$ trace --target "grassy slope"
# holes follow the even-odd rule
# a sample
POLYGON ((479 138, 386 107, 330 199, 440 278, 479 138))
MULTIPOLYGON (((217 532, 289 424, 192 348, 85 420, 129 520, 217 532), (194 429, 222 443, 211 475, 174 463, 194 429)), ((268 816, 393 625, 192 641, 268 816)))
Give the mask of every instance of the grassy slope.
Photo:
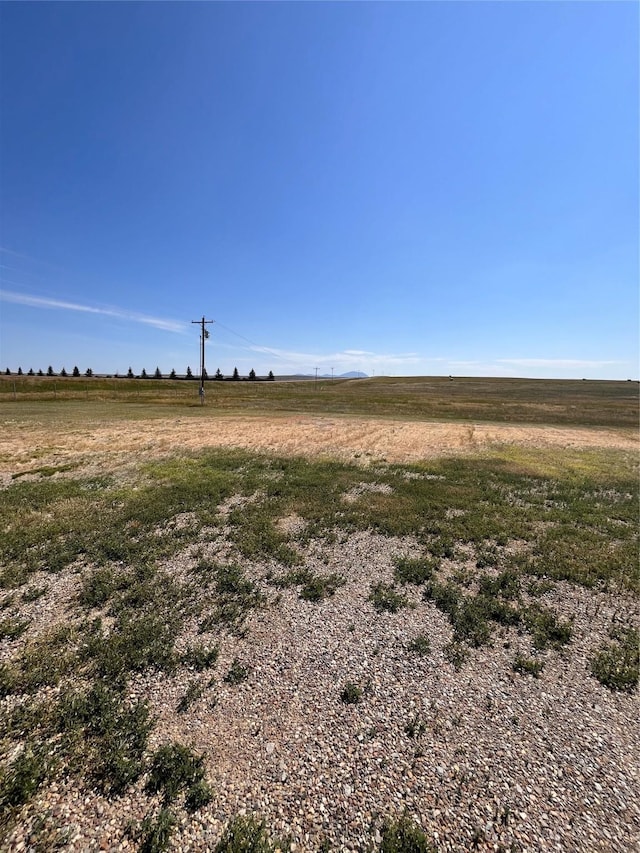
MULTIPOLYGON (((427 377, 379 378, 361 380, 278 382, 208 382, 206 388, 207 408, 216 412, 239 411, 258 413, 295 411, 324 413, 387 416, 416 419, 443 419, 636 428, 640 411, 637 382, 502 379, 427 377)), ((122 403, 187 408, 199 408, 198 383, 193 381, 62 378, 13 377, 0 376, 0 401, 5 412, 16 413, 9 404, 18 403, 25 415, 32 411, 27 404, 37 402, 51 405, 71 401, 122 403)))

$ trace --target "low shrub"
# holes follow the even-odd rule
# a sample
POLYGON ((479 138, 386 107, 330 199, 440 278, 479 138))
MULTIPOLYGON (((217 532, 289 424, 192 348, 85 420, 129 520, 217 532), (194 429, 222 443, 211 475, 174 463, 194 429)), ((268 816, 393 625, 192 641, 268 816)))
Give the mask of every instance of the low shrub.
POLYGON ((640 638, 638 632, 634 629, 628 628, 613 632, 613 637, 617 642, 602 645, 591 659, 590 664, 591 673, 605 686, 612 690, 630 692, 638 685, 640 662, 640 638))
POLYGON ((408 598, 395 590, 394 585, 390 585, 383 582, 379 582, 372 585, 369 599, 378 612, 388 612, 395 613, 404 607, 408 606, 408 598))
POLYGON ((176 742, 159 747, 152 756, 148 779, 145 788, 147 792, 153 794, 161 792, 165 806, 176 800, 181 791, 187 791, 187 799, 191 793, 191 801, 201 796, 204 777, 204 756, 197 756, 188 748, 176 742), (196 791, 192 790, 197 786, 196 791))
POLYGON ((411 558, 407 557, 400 557, 395 560, 394 575, 396 581, 401 584, 409 584, 421 585, 432 578, 433 574, 437 569, 439 564, 438 560, 432 557, 411 558))
POLYGON ((381 829, 382 842, 380 848, 381 853, 435 853, 436 848, 431 844, 421 828, 407 816, 403 816, 397 819, 385 819, 381 829))
POLYGON ((524 620, 527 628, 531 634, 534 648, 538 650, 544 650, 548 648, 558 649, 570 642, 572 634, 572 623, 560 621, 552 611, 539 605, 532 605, 524 613, 524 620))
POLYGON ((422 632, 410 641, 407 647, 409 652, 411 652, 419 656, 425 656, 429 654, 431 650, 430 638, 422 632))
POLYGON ((273 853, 274 847, 269 838, 264 822, 252 815, 235 817, 227 826, 220 840, 213 850, 213 853, 273 853))
POLYGON ((352 682, 348 681, 345 684, 341 692, 340 697, 343 703, 348 704, 355 704, 359 703, 362 697, 362 689, 352 682))
POLYGON ((240 684, 248 678, 250 673, 250 668, 244 665, 235 657, 230 668, 224 678, 224 682, 232 686, 240 684))
POLYGON ((536 678, 538 678, 544 666, 544 661, 533 658, 528 658, 518 655, 513 662, 512 667, 514 671, 520 674, 529 674, 536 678))

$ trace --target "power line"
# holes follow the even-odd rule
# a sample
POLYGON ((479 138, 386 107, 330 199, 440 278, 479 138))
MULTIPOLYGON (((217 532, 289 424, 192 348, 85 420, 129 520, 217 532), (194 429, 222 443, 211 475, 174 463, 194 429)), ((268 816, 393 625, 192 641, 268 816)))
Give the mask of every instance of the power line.
POLYGON ((288 358, 273 350, 263 345, 257 343, 226 326, 219 321, 215 321, 217 325, 239 338, 256 347, 274 356, 283 360, 289 360, 288 358))

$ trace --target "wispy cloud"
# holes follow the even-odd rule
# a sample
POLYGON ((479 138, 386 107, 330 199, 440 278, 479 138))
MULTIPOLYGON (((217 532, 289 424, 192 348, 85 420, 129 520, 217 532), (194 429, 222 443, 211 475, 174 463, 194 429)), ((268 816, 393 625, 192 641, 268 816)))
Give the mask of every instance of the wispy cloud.
POLYGON ((265 347, 254 345, 249 348, 257 353, 273 355, 289 365, 292 369, 310 371, 316 366, 327 370, 333 368, 343 371, 348 370, 361 370, 365 372, 381 369, 386 371, 396 368, 412 366, 420 362, 420 357, 415 353, 377 353, 372 351, 356 350, 345 350, 328 353, 312 353, 265 347))
POLYGON ((187 327, 186 323, 174 320, 160 318, 122 309, 98 307, 56 299, 31 295, 4 290, 0 290, 0 301, 10 302, 36 308, 73 311, 106 316, 132 322, 144 324, 165 331, 176 333, 184 333, 187 327))
POLYGON ((502 358, 496 359, 496 363, 511 365, 515 367, 568 368, 596 368, 619 364, 623 364, 624 362, 612 360, 560 359, 531 358, 502 358))

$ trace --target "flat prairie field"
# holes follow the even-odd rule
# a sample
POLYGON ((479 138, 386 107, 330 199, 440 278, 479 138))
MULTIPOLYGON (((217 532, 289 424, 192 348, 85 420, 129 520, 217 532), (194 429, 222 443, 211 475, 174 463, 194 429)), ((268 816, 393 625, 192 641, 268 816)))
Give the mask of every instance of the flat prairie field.
POLYGON ((2 376, 0 385, 0 850, 396 851, 631 851, 640 845, 638 694, 639 646, 638 497, 638 383, 434 378, 206 383, 205 405, 200 405, 197 383, 186 381, 2 376))

